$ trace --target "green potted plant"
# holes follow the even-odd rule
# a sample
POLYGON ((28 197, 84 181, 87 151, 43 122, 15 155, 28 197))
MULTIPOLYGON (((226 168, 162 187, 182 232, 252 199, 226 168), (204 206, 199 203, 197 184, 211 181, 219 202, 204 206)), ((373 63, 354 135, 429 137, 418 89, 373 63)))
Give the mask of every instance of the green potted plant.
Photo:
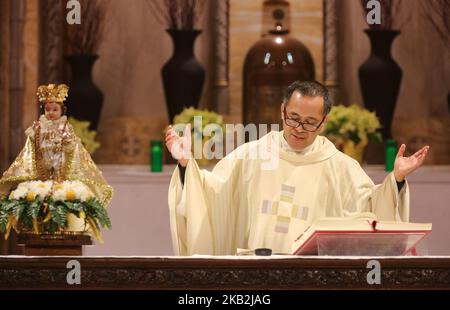
POLYGON ((91 156, 101 145, 96 139, 97 131, 93 130, 90 130, 90 121, 80 121, 73 117, 69 117, 68 120, 74 129, 75 134, 79 137, 83 145, 91 156))
POLYGON ((355 104, 347 106, 339 105, 333 107, 328 115, 328 118, 324 128, 324 133, 329 139, 335 143, 336 147, 359 162, 362 163, 364 149, 370 140, 376 143, 381 143, 383 139, 379 130, 381 127, 380 122, 376 114, 355 104))

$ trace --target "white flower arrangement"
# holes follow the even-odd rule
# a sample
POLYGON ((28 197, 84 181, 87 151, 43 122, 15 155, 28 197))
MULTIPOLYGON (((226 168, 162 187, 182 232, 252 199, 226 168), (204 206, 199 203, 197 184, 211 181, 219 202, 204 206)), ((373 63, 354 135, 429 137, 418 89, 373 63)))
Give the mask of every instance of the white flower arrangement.
POLYGON ((54 200, 59 201, 71 201, 78 200, 82 202, 85 202, 94 197, 92 192, 86 185, 81 182, 77 181, 65 181, 61 183, 55 184, 54 189, 52 196, 54 200))
POLYGON ((56 201, 71 201, 78 200, 82 202, 85 202, 94 197, 93 193, 86 185, 79 181, 65 181, 61 183, 57 183, 52 181, 31 181, 27 182, 23 182, 18 185, 17 189, 11 192, 8 199, 15 200, 25 199, 30 202, 35 200, 38 197, 43 200, 49 197, 56 201))
POLYGON ((79 218, 84 220, 89 226, 99 241, 103 242, 99 231, 100 227, 111 228, 111 222, 105 209, 95 196, 91 189, 83 183, 79 181, 65 181, 60 183, 51 181, 30 181, 20 183, 15 190, 12 191, 8 197, 0 201, 0 231, 5 232, 5 238, 8 238, 11 228, 17 229, 18 233, 21 229, 30 230, 37 234, 41 232, 48 233, 54 233, 66 229, 68 225, 67 218, 67 214, 72 214, 79 218))
POLYGON ((38 181, 30 181, 28 182, 23 182, 18 185, 17 189, 10 193, 9 199, 15 200, 26 199, 29 201, 34 201, 38 196, 42 199, 46 199, 49 195, 53 185, 53 181, 44 181, 46 182, 38 181))

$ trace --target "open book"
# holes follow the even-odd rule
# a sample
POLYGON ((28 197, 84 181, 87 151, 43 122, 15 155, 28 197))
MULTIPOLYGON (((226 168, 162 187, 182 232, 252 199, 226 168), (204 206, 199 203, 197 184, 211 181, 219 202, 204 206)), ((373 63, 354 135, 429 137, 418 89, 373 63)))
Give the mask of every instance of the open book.
POLYGON ((378 221, 373 213, 365 212, 352 217, 340 218, 322 218, 317 220, 300 235, 294 242, 292 248, 295 255, 378 255, 405 255, 415 248, 419 241, 423 239, 432 229, 432 223, 417 223, 378 221), (321 248, 323 253, 319 253, 321 248))

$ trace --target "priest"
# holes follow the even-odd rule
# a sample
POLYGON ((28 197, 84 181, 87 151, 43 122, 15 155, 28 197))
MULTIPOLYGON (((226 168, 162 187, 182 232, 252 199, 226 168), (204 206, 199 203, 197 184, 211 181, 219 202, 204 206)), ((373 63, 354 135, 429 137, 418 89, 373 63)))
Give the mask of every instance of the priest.
POLYGON ((175 255, 209 254, 216 255, 234 255, 238 249, 270 248, 277 253, 291 253, 294 240, 315 220, 322 217, 348 217, 364 212, 373 212, 379 220, 409 221, 409 191, 406 177, 422 164, 430 147, 425 146, 410 157, 404 156, 406 146, 402 143, 397 154, 393 172, 387 175, 382 184, 375 185, 355 160, 336 149, 332 142, 319 134, 325 123, 331 107, 326 87, 317 82, 295 82, 287 88, 281 107, 281 116, 283 120, 283 130, 270 132, 258 140, 243 144, 218 162, 212 171, 200 169, 191 154, 190 125, 186 126, 185 134, 180 138, 170 126, 166 134, 166 145, 173 156, 178 159, 178 165, 174 172, 170 183, 168 196, 173 247, 175 255), (268 157, 277 159, 271 169, 264 168, 268 157), (266 152, 264 156, 252 156, 262 150, 266 152))

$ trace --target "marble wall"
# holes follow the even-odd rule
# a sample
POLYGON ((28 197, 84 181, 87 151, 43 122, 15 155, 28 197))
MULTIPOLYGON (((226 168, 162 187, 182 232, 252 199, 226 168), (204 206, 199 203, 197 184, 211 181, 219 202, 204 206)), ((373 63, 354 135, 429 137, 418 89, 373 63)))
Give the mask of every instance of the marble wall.
MULTIPOLYGON (((254 43, 261 38, 263 13, 262 15, 263 0, 248 1, 230 0, 230 98, 229 121, 238 122, 242 122, 242 73, 244 61, 247 52, 254 43)), ((322 26, 323 20, 322 1, 312 0, 297 0, 290 1, 291 21, 291 35, 305 44, 310 50, 314 60, 317 80, 322 81, 323 61, 323 30, 322 26)))
MULTIPOLYGON (((151 13, 145 0, 134 0, 132 4, 119 0, 108 0, 106 32, 99 51, 100 57, 94 67, 94 80, 105 95, 104 107, 100 123, 98 137, 103 145, 94 156, 99 163, 147 164, 149 160, 149 144, 151 139, 162 139, 164 129, 168 123, 160 71, 162 67, 172 54, 172 43, 165 31, 165 26, 159 23, 151 13)), ((394 137, 413 146, 428 142, 432 148, 427 163, 450 163, 449 113, 446 100, 450 78, 450 59, 438 37, 424 17, 418 0, 410 0, 410 4, 404 11, 411 15, 393 46, 393 55, 403 70, 404 74, 393 126, 394 137)), ((211 9, 207 6, 200 26, 205 32, 196 40, 195 55, 207 69, 207 80, 199 107, 213 107, 226 113, 225 118, 226 122, 240 122, 242 118, 242 67, 247 50, 261 37, 263 0, 246 1, 238 0, 229 0, 229 96, 226 109, 219 109, 210 96, 212 66, 211 59, 211 9)), ((358 67, 368 57, 369 43, 363 32, 364 20, 357 0, 339 0, 339 60, 341 104, 362 103, 357 74, 358 67)), ((34 93, 40 64, 38 58, 38 0, 6 1, 1 3, 26 2, 22 37, 23 53, 16 65, 23 68, 13 74, 24 81, 20 87, 22 104, 14 115, 21 115, 20 121, 10 117, 2 123, 18 138, 36 117, 34 93), (8 123, 20 124, 11 127, 8 123)), ((303 42, 311 51, 315 62, 317 79, 323 82, 323 0, 291 0, 291 25, 292 35, 303 42)), ((9 89, 5 81, 0 89, 3 102, 10 102, 9 89)), ((2 52, 8 51, 9 40, 2 29, 2 52)), ((2 104, 1 110, 6 112, 7 105, 2 104)), ((1 75, 5 78, 8 74, 2 69, 1 75)), ((10 68, 3 60, 2 68, 10 68)), ((3 20, 3 29, 10 26, 3 20)), ((7 57, 4 52, 1 57, 4 61, 7 57)), ((3 144, 1 152, 6 152, 3 144)), ((20 139, 13 139, 20 144, 20 139)))
MULTIPOLYGON (((164 31, 164 27, 156 21, 143 0, 135 0, 132 7, 121 0, 110 0, 108 7, 108 25, 106 35, 99 52, 100 57, 94 69, 94 79, 105 94, 105 104, 99 128, 99 137, 103 147, 93 156, 100 163, 146 164, 149 160, 149 141, 153 139, 162 139, 162 132, 168 123, 160 73, 161 68, 170 57, 172 52, 172 44, 169 37, 164 31)), ((229 0, 230 13, 229 22, 229 101, 225 110, 229 112, 225 116, 226 122, 242 122, 242 69, 246 52, 261 36, 263 0, 251 1, 229 0)), ((322 80, 322 1, 313 0, 291 1, 291 23, 292 35, 303 42, 311 51, 316 65, 317 79, 322 80)), ((212 83, 211 78, 210 46, 211 34, 211 12, 207 7, 204 13, 208 13, 203 22, 204 33, 198 38, 195 48, 195 54, 199 61, 207 67, 207 79, 200 106, 206 108, 216 106, 208 92, 212 83)))
MULTIPOLYGON (((426 164, 450 164, 450 112, 447 103, 447 95, 450 90, 450 51, 446 49, 436 32, 425 17, 420 0, 409 0, 402 3, 401 13, 396 16, 401 33, 394 41, 392 48, 392 55, 403 71, 403 75, 393 121, 392 130, 394 138, 401 143, 405 143, 410 146, 411 151, 427 143, 431 147, 426 164)), ((368 58, 370 51, 369 39, 363 31, 366 27, 359 1, 349 0, 340 0, 339 19, 340 24, 339 35, 339 64, 341 92, 341 104, 362 104, 362 100, 357 71, 360 65, 368 58)), ((373 150, 382 154, 383 150, 373 150)))
MULTIPOLYGON (((94 80, 105 95, 104 106, 99 127, 99 136, 102 146, 95 154, 95 158, 99 163, 138 164, 144 164, 149 162, 149 144, 151 139, 164 139, 163 130, 168 125, 167 112, 160 73, 162 67, 170 58, 172 54, 172 43, 169 35, 165 32, 166 26, 160 23, 154 16, 145 0, 134 0, 132 4, 121 0, 109 0, 107 8, 106 31, 99 52, 100 57, 94 68, 94 80)), ((208 63, 208 31, 205 27, 208 8, 206 7, 203 12, 205 16, 200 22, 200 27, 205 30, 196 40, 194 53, 199 61, 206 67, 208 63)), ((209 79, 207 75, 201 106, 209 106, 204 101, 207 96, 209 79)))

